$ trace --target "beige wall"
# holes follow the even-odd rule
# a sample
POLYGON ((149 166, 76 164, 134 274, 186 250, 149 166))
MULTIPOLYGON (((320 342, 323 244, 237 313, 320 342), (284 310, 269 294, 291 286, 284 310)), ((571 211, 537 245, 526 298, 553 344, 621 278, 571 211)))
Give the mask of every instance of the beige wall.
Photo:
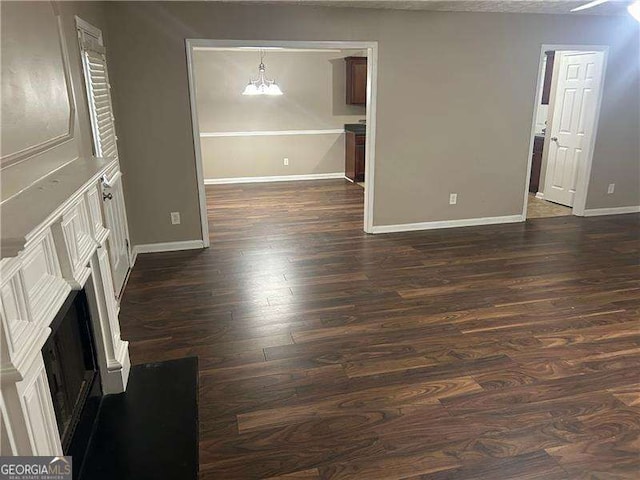
POLYGON ((346 69, 344 57, 354 52, 337 53, 289 52, 267 51, 265 59, 267 77, 276 81, 285 94, 277 97, 261 96, 254 97, 240 95, 249 79, 256 77, 259 60, 258 51, 195 51, 193 56, 200 132, 299 130, 328 129, 340 128, 346 123, 354 123, 364 118, 366 112, 364 107, 345 105, 345 83, 346 69), (343 80, 334 82, 334 77, 343 80))
POLYGON ((325 134, 321 135, 303 135, 201 138, 204 178, 209 179, 319 174, 336 173, 345 173, 345 141, 344 134, 325 134), (283 158, 289 158, 289 166, 284 166, 283 158))
POLYGON ((2 198, 5 199, 75 158, 92 156, 91 131, 84 87, 74 15, 78 15, 99 27, 104 27, 103 4, 91 2, 60 4, 49 2, 0 2, 0 16, 2 20, 2 40, 0 44, 2 60, 2 113, 1 130, 3 155, 20 147, 28 148, 45 144, 51 139, 67 133, 63 143, 55 143, 44 151, 35 151, 9 163, 5 162, 1 174, 2 198), (60 46, 62 36, 68 55, 65 59, 60 46), (61 36, 58 28, 58 15, 62 20, 61 36))
POLYGON ((378 110, 374 224, 379 225, 520 214, 522 209, 540 49, 541 44, 604 44, 610 46, 602 112, 597 137, 587 208, 640 205, 640 147, 638 139, 640 119, 639 25, 632 18, 565 15, 463 13, 336 9, 295 6, 223 5, 211 2, 113 3, 107 5, 110 35, 108 44, 123 167, 126 178, 130 221, 134 244, 199 239, 200 229, 184 44, 185 38, 219 38, 281 40, 373 40, 379 42, 378 110), (170 226, 168 211, 182 211, 182 226, 170 226), (459 193, 457 206, 448 206, 448 192, 459 193), (607 184, 616 182, 616 193, 606 197, 607 184))
MULTIPOLYGON (((247 132, 269 132, 287 130, 333 130, 343 128, 345 123, 356 123, 365 117, 365 107, 345 105, 346 69, 344 57, 358 53, 354 51, 334 52, 318 52, 266 51, 265 63, 269 80, 275 78, 285 95, 276 97, 261 96, 257 97, 245 96, 241 94, 249 78, 256 78, 260 52, 241 50, 230 51, 208 50, 194 51, 193 62, 196 90, 196 102, 201 133, 247 132)), ((301 175, 344 172, 344 134, 326 133, 321 135, 206 137, 201 139, 202 159, 205 179, 265 176, 301 175), (284 165, 283 158, 289 158, 289 166, 284 165)))

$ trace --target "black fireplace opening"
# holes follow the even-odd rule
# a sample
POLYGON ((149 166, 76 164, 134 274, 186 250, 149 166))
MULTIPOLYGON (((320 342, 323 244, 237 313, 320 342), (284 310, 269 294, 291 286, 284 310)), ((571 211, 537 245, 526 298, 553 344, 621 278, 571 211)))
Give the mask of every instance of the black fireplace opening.
POLYGON ((91 317, 85 291, 72 291, 51 325, 52 332, 42 350, 57 423, 64 453, 74 457, 74 465, 81 466, 85 455, 102 397, 102 392, 91 321, 91 317))

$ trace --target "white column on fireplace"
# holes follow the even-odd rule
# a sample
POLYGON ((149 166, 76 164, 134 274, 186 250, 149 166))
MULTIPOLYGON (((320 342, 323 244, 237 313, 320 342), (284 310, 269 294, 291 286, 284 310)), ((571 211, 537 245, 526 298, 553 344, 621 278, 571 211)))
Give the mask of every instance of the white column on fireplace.
POLYGON ((120 339, 119 310, 113 291, 107 244, 110 232, 103 226, 101 178, 119 172, 118 161, 93 158, 75 160, 2 204, 2 227, 0 271, 0 449, 1 455, 59 455, 63 453, 41 350, 51 332, 50 325, 72 289, 85 289, 88 299, 103 390, 105 394, 123 392, 126 388, 130 365, 127 342, 120 339))

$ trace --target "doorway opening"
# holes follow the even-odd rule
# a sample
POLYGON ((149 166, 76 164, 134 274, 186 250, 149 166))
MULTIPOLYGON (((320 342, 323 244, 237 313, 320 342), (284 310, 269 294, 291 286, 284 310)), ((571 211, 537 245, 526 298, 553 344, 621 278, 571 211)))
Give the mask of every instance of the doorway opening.
MULTIPOLYGON (((256 190, 258 197, 264 190, 271 199, 275 190, 281 187, 294 197, 297 186, 308 191, 312 183, 331 182, 346 190, 353 189, 363 202, 363 231, 371 233, 373 223, 377 54, 377 42, 359 42, 186 40, 194 143, 204 246, 209 246, 209 214, 216 199, 215 186, 237 184, 235 189, 256 190), (266 78, 265 91, 274 80, 282 95, 255 95, 255 79, 266 78), (293 181, 297 184, 271 183, 293 181)), ((325 192, 329 202, 332 195, 325 192)))
POLYGON ((598 123, 606 62, 607 47, 593 46, 579 46, 543 45, 540 58, 536 99, 532 128, 528 169, 523 214, 525 219, 576 215, 584 216, 585 206, 598 123))

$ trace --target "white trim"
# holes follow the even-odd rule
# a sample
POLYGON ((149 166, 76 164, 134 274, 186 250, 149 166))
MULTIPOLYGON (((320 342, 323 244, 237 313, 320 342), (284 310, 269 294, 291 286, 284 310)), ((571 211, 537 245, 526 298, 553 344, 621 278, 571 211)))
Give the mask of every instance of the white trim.
POLYGON ((544 199, 544 193, 539 191, 535 194, 535 198, 542 199, 544 199))
POLYGON ((178 251, 185 250, 200 249, 205 248, 202 240, 187 240, 189 241, 165 242, 161 243, 143 244, 135 245, 133 248, 134 263, 137 258, 138 254, 178 251))
POLYGON ((372 42, 367 49, 367 97, 366 122, 365 174, 364 215, 364 231, 367 233, 374 233, 374 228, 373 224, 374 214, 375 162, 376 133, 377 97, 378 46, 378 42, 372 42))
POLYGON ((69 107, 66 117, 66 131, 59 135, 54 136, 16 151, 0 154, 0 163, 3 169, 27 161, 35 156, 52 150, 56 147, 59 147, 73 140, 75 132, 77 115, 78 114, 76 106, 77 98, 77 94, 74 89, 73 80, 70 68, 70 58, 67 43, 65 37, 65 28, 62 15, 58 11, 58 7, 55 2, 50 2, 56 25, 57 41, 60 52, 61 67, 64 80, 64 91, 67 97, 69 103, 69 107))
POLYGON ((585 209, 583 213, 584 217, 588 217, 606 215, 629 214, 632 213, 640 213, 640 206, 629 206, 625 207, 600 208, 594 209, 585 209))
POLYGON ((247 131, 225 132, 200 132, 200 138, 213 137, 236 137, 259 136, 279 136, 302 135, 313 135, 336 134, 342 134, 346 132, 343 128, 341 129, 308 130, 292 130, 270 131, 247 131))
POLYGON ((509 216, 505 216, 449 220, 426 222, 391 225, 373 226, 373 233, 384 233, 405 232, 449 228, 486 225, 523 222, 526 219, 521 215, 513 215, 509 216))
POLYGON ((195 155, 196 171, 198 194, 200 207, 201 227, 202 242, 205 249, 210 246, 206 197, 204 186, 203 162, 201 153, 200 132, 197 110, 196 94, 195 89, 195 78, 193 70, 193 50, 190 39, 185 42, 186 48, 188 75, 188 83, 191 111, 193 136, 195 155))
POLYGON ((531 125, 530 144, 527 153, 527 168, 524 189, 522 217, 526 219, 528 203, 528 189, 531 175, 532 157, 536 126, 536 119, 537 107, 541 100, 542 89, 541 84, 544 80, 541 75, 546 51, 580 51, 601 52, 603 56, 600 87, 598 93, 594 123, 588 153, 585 159, 584 168, 579 170, 572 214, 578 216, 585 216, 585 209, 592 165, 594 148, 598 129, 606 74, 609 47, 604 45, 575 45, 553 44, 543 44, 541 47, 538 68, 535 100, 531 125))
POLYGON ((314 53, 340 53, 341 49, 330 48, 324 49, 313 48, 309 49, 276 47, 267 48, 256 46, 252 47, 195 47, 193 51, 207 51, 230 52, 236 51, 251 52, 258 52, 262 50, 272 51, 276 51, 279 53, 286 52, 303 53, 307 52, 314 53))
POLYGON ((250 177, 237 177, 213 179, 204 179, 204 184, 207 185, 230 184, 249 183, 259 183, 274 182, 295 181, 316 180, 331 179, 341 179, 346 178, 343 172, 337 173, 314 174, 296 175, 272 176, 250 177))
POLYGON ((307 49, 316 51, 326 49, 348 49, 367 50, 367 100, 366 123, 365 174, 365 190, 363 230, 368 233, 373 233, 373 225, 375 174, 375 150, 378 58, 378 42, 374 41, 285 41, 185 39, 189 84, 189 91, 195 154, 197 182, 200 204, 201 228, 204 247, 209 247, 209 235, 205 187, 201 154, 200 133, 198 121, 194 74, 193 69, 193 50, 201 48, 230 48, 249 47, 303 49, 307 49))

